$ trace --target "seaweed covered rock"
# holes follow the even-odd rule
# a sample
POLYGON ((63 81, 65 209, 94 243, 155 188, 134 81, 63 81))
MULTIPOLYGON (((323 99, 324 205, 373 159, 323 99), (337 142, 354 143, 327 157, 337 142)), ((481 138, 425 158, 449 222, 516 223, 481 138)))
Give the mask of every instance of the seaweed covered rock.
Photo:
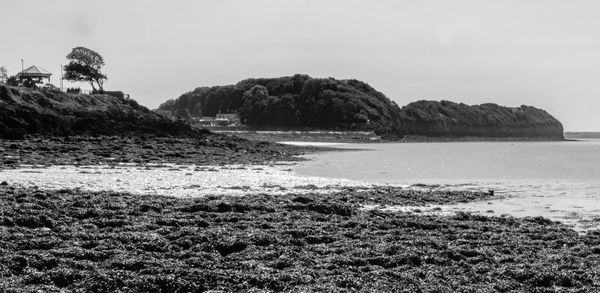
POLYGON ((0 169, 7 167, 12 168, 22 164, 45 165, 94 164, 133 163, 140 164, 164 164, 162 163, 215 165, 224 164, 262 164, 266 162, 302 160, 297 156, 305 153, 311 149, 279 144, 247 140, 231 136, 217 134, 206 131, 195 131, 192 137, 163 137, 152 135, 131 136, 126 134, 122 136, 55 136, 29 137, 23 140, 0 139, 0 169))
POLYGON ((499 217, 465 213, 445 216, 363 209, 364 204, 373 204, 376 197, 385 199, 378 204, 420 205, 457 202, 466 199, 481 199, 486 194, 452 193, 445 194, 385 188, 376 190, 280 195, 256 194, 244 196, 211 196, 196 198, 185 198, 108 192, 90 192, 69 189, 50 191, 7 185, 0 188, 0 275, 3 290, 7 292, 352 292, 600 292, 600 234, 597 230, 581 234, 562 224, 539 217, 529 218, 499 217), (80 217, 94 209, 96 216, 80 217))

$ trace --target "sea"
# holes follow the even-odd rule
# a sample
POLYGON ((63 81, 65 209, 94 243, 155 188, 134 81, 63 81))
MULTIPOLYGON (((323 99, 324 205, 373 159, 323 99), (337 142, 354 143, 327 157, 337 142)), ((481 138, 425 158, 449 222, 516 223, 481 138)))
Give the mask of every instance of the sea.
MULTIPOLYGON (((521 217, 530 216, 542 216, 571 225, 579 230, 600 229, 600 139, 579 138, 573 141, 547 142, 474 142, 339 144, 329 145, 341 151, 325 152, 309 155, 310 160, 296 166, 294 170, 299 175, 360 181, 380 185, 421 186, 454 190, 493 191, 498 199, 439 207, 433 205, 429 211, 465 211, 500 216, 504 214, 521 217)), ((414 207, 415 211, 428 212, 421 207, 414 207)))

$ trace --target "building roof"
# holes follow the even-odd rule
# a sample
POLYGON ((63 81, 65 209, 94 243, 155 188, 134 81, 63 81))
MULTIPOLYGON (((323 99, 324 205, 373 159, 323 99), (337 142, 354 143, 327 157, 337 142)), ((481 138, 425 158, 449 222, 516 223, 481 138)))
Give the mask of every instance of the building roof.
POLYGON ((34 65, 18 73, 18 76, 25 77, 47 77, 51 76, 51 73, 44 69, 34 65))

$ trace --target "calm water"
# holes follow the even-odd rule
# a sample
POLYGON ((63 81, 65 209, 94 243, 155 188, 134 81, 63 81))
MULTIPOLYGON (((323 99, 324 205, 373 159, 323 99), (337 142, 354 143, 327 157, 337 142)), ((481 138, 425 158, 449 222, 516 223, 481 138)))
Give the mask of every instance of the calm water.
POLYGON ((336 145, 336 147, 349 150, 341 152, 327 152, 309 156, 314 159, 301 164, 294 169, 298 174, 331 178, 342 178, 381 184, 443 184, 452 189, 495 190, 497 194, 506 195, 506 199, 452 206, 453 210, 465 210, 498 215, 506 213, 517 216, 536 216, 540 215, 576 226, 581 229, 600 227, 600 140, 586 140, 571 142, 479 142, 423 143, 353 144, 336 145))

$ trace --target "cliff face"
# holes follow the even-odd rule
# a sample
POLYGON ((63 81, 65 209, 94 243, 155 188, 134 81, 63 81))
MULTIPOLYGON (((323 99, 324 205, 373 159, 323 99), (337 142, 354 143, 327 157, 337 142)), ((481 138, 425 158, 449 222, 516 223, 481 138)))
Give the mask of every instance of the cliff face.
POLYGON ((523 106, 515 108, 501 106, 494 104, 486 104, 470 106, 447 101, 419 101, 406 105, 401 109, 402 123, 402 132, 411 135, 460 137, 466 136, 485 137, 522 137, 559 140, 563 140, 563 128, 561 123, 546 111, 529 106, 523 106))
POLYGON ((159 109, 170 112, 183 118, 190 115, 213 116, 217 113, 238 112, 243 123, 250 126, 265 127, 308 127, 322 129, 355 130, 371 130, 384 137, 395 138, 410 135, 454 137, 472 136, 477 137, 504 137, 563 140, 563 129, 561 123, 545 111, 527 106, 512 108, 491 104, 470 106, 447 101, 419 101, 400 108, 383 94, 363 82, 356 80, 317 79, 304 75, 296 75, 288 77, 249 79, 241 81, 235 85, 198 88, 179 97, 162 104, 159 109))
POLYGON ((157 114, 142 106, 138 105, 136 101, 105 95, 70 94, 58 91, 41 91, 4 85, 0 85, 0 137, 9 138, 20 138, 27 134, 50 135, 130 135, 143 134, 166 135, 191 135, 195 132, 187 125, 180 123, 175 123, 162 116, 157 114))

